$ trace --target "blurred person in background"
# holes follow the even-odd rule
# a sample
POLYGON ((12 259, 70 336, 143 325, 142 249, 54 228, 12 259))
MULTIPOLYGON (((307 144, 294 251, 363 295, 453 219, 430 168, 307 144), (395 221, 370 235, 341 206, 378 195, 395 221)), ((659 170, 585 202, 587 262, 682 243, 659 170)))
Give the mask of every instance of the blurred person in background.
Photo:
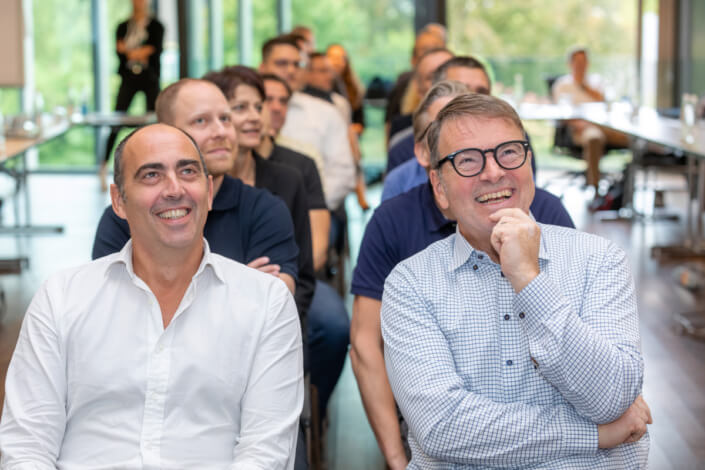
MULTIPOLYGON (((160 90, 160 57, 163 46, 164 27, 158 20, 150 15, 149 6, 149 0, 132 0, 133 8, 132 14, 129 19, 119 24, 116 33, 116 50, 119 60, 118 74, 122 77, 117 97, 115 111, 120 112, 127 111, 135 95, 140 91, 145 93, 147 111, 154 111, 156 99, 160 90)), ((114 126, 106 142, 104 157, 99 170, 100 183, 102 192, 107 190, 107 165, 120 128, 114 126)))
MULTIPOLYGON (((288 107, 287 118, 280 133, 285 137, 301 141, 314 147, 322 157, 322 179, 328 210, 335 211, 341 208, 348 193, 355 188, 355 164, 347 135, 348 131, 345 121, 331 102, 301 92, 304 85, 299 79, 299 74, 302 64, 299 46, 295 39, 290 36, 278 36, 265 42, 262 48, 262 62, 259 68, 260 73, 271 73, 285 80, 293 92, 288 107)), ((339 231, 342 227, 336 227, 333 231, 339 231)))
MULTIPOLYGON (((571 72, 557 79, 552 88, 552 96, 555 103, 566 100, 575 105, 592 102, 604 102, 604 96, 601 90, 601 85, 599 76, 587 73, 589 64, 587 48, 580 46, 571 49, 568 54, 568 64, 571 72)), ((599 161, 605 153, 605 146, 611 146, 621 148, 627 148, 629 144, 628 138, 625 134, 582 120, 569 120, 567 124, 574 142, 583 148, 583 157, 587 163, 586 184, 595 188, 595 196, 598 197, 597 190, 600 178, 599 161)))
MULTIPOLYGON (((226 96, 232 111, 232 122, 238 134, 238 156, 230 175, 241 179, 247 184, 266 189, 284 200, 291 213, 300 254, 306 253, 306 260, 300 256, 299 279, 306 276, 306 293, 311 294, 306 305, 308 346, 310 352, 311 382, 317 387, 320 409, 324 415, 328 401, 342 371, 349 344, 349 318, 343 302, 332 287, 313 278, 313 271, 311 235, 308 216, 308 205, 302 176, 298 170, 263 158, 257 154, 256 149, 260 142, 263 125, 262 112, 266 97, 264 83, 255 70, 242 66, 230 66, 219 72, 212 72, 203 77, 217 85, 226 96)), ((298 293, 301 286, 297 284, 295 295, 298 301, 298 293)))
POLYGON ((308 205, 313 251, 313 262, 315 271, 321 270, 325 265, 327 258, 328 242, 330 227, 330 214, 326 206, 322 185, 318 169, 313 159, 284 145, 277 140, 278 134, 285 122, 291 91, 286 81, 275 75, 267 74, 261 76, 264 84, 265 98, 262 116, 264 133, 257 149, 258 154, 266 159, 295 168, 301 172, 307 192, 308 205))
POLYGON ((394 118, 390 124, 389 133, 389 149, 386 171, 388 175, 396 166, 413 157, 413 141, 408 140, 412 133, 412 114, 424 96, 431 87, 434 73, 438 67, 453 57, 452 53, 445 48, 434 48, 425 52, 419 59, 413 71, 412 81, 419 98, 414 98, 414 102, 407 102, 404 109, 404 113, 394 118))
POLYGON ((385 111, 385 133, 388 142, 390 136, 389 132, 392 121, 401 114, 410 114, 418 103, 423 95, 418 93, 411 81, 413 70, 416 66, 419 59, 428 51, 432 49, 446 47, 446 40, 435 31, 426 31, 422 30, 416 36, 410 60, 412 69, 401 73, 398 77, 392 89, 389 93, 387 107, 385 111), (402 102, 407 94, 406 102, 414 102, 413 107, 402 110, 402 102), (415 102, 411 99, 412 95, 417 97, 415 102))

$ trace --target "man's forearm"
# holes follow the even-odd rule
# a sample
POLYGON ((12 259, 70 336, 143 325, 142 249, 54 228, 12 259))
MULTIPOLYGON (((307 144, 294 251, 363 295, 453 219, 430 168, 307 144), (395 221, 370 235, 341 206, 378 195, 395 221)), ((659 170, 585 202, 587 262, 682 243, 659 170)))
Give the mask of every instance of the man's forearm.
POLYGON ((355 375, 365 411, 380 448, 385 458, 390 464, 390 468, 396 468, 390 463, 401 458, 406 461, 405 451, 403 447, 395 401, 385 370, 383 355, 372 348, 365 351, 359 351, 353 346, 350 352, 351 364, 355 375))
POLYGON ((351 342, 350 358, 367 416, 381 450, 391 470, 404 469, 408 463, 401 439, 395 400, 390 386, 385 367, 380 326, 380 314, 381 302, 377 299, 356 294, 353 304, 353 313, 350 332, 351 342))
POLYGON ((552 383, 580 414, 598 424, 614 421, 632 404, 641 391, 643 379, 643 362, 639 348, 638 323, 629 277, 612 278, 612 291, 603 291, 604 304, 589 305, 598 294, 586 293, 585 307, 580 315, 561 293, 558 286, 546 274, 542 274, 516 297, 515 309, 525 314, 522 324, 526 332, 532 357, 537 363, 542 376, 552 383))
POLYGON ((310 210, 309 214, 311 229, 312 246, 314 271, 318 271, 324 267, 327 260, 327 254, 329 242, 330 224, 330 212, 326 209, 318 209, 314 210, 310 210))

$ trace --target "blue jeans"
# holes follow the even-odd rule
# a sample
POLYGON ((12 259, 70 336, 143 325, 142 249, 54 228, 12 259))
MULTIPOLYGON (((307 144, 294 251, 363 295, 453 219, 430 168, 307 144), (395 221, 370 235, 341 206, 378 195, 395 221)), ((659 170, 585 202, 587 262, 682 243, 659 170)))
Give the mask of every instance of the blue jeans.
POLYGON ((348 352, 349 340, 350 320, 343 301, 333 287, 317 279, 315 293, 308 314, 307 324, 309 356, 311 376, 311 381, 316 387, 318 391, 320 414, 324 417, 329 399, 340 376, 348 352))

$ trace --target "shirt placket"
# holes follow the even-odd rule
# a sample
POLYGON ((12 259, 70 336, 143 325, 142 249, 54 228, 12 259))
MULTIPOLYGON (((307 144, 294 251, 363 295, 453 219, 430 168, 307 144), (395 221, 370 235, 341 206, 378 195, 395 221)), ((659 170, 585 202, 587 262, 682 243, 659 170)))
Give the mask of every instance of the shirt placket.
MULTIPOLYGON (((150 343, 149 363, 146 388, 144 411, 140 444, 144 468, 159 468, 161 464, 160 450, 163 431, 164 420, 170 370, 171 366, 171 356, 169 352, 175 328, 161 328, 160 334, 154 334, 155 341, 150 343)), ((152 315, 161 322, 161 311, 156 298, 152 297, 152 315)))
MULTIPOLYGON (((142 432, 140 443, 143 460, 144 469, 161 468, 161 441, 163 433, 166 401, 168 397, 168 388, 170 376, 172 355, 171 351, 175 333, 177 320, 192 303, 196 292, 195 282, 191 282, 169 325, 165 328, 157 328, 156 332, 161 330, 161 334, 156 335, 156 341, 151 348, 146 390, 142 432)), ((160 306, 152 293, 152 317, 158 320, 157 326, 162 327, 162 316, 160 306)))
POLYGON ((502 272, 499 266, 493 265, 491 277, 499 278, 497 285, 497 313, 500 326, 501 364, 502 375, 503 389, 507 395, 512 395, 517 392, 517 387, 523 372, 521 331, 517 323, 518 319, 513 310, 513 299, 515 295, 512 285, 502 272))

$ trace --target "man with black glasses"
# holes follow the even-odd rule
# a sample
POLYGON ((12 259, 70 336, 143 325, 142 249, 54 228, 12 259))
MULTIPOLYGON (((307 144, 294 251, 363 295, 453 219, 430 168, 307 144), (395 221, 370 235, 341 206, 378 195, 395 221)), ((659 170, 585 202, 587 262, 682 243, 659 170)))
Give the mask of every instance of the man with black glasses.
POLYGON ((457 221, 456 233, 397 265, 385 282, 381 322, 387 371, 394 396, 408 424, 412 458, 408 469, 473 468, 538 468, 569 469, 646 468, 650 443, 646 431, 652 416, 641 395, 643 373, 634 285, 624 252, 607 240, 571 229, 536 223, 529 211, 535 190, 530 163, 531 155, 521 122, 512 107, 498 98, 477 94, 456 97, 440 112, 428 132, 432 188, 441 209, 452 211, 457 221))
MULTIPOLYGON (((351 284, 351 291, 354 295, 353 313, 350 331, 351 345, 350 358, 367 416, 389 467, 393 470, 406 468, 408 461, 408 451, 403 441, 406 435, 404 423, 399 421, 384 362, 380 320, 380 313, 385 279, 398 263, 455 232, 454 216, 449 210, 442 208, 435 198, 426 176, 422 183, 408 191, 382 202, 366 226, 351 284)), ((414 127, 417 164, 425 177, 430 163, 425 137, 430 124, 442 108, 454 98, 468 93, 468 88, 460 82, 444 81, 432 86, 414 114, 414 127)), ((530 211, 539 222, 574 228, 574 224, 559 199, 538 187, 530 211)))

